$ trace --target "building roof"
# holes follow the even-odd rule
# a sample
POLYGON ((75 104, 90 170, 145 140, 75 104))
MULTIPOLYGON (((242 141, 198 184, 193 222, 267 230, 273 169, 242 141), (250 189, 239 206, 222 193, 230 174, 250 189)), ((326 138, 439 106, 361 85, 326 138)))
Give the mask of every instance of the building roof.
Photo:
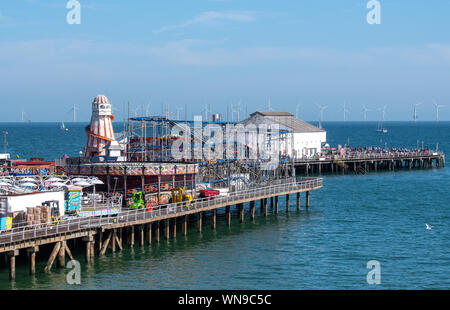
POLYGON ((293 114, 289 113, 291 112, 279 111, 257 111, 253 113, 252 112, 251 116, 258 114, 262 115, 263 116, 292 116, 293 118, 293 114))
POLYGON ((290 129, 296 133, 319 132, 326 132, 322 129, 297 118, 292 114, 288 112, 282 111, 256 111, 250 115, 250 118, 259 116, 271 121, 279 124, 290 129))

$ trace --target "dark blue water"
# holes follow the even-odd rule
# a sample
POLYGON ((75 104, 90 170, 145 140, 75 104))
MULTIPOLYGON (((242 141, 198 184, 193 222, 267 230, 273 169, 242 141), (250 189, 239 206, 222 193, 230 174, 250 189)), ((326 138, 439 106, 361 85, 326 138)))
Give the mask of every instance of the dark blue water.
MULTIPOLYGON (((231 228, 227 227, 223 216, 219 217, 217 231, 212 231, 207 220, 200 235, 192 225, 186 238, 178 234, 177 239, 143 248, 138 246, 100 258, 96 257, 94 263, 85 265, 82 252, 74 253, 82 263, 82 285, 70 285, 66 283, 66 271, 54 268, 51 274, 42 273, 47 257, 39 257, 38 273, 35 278, 29 277, 26 264, 18 266, 16 283, 9 283, 6 269, 0 270, 0 288, 113 289, 381 289, 450 289, 450 239, 449 229, 450 217, 449 204, 450 168, 435 169, 371 173, 364 175, 324 176, 324 188, 312 193, 310 210, 295 211, 295 205, 287 216, 284 211, 284 199, 280 200, 280 212, 277 216, 270 213, 267 218, 258 214, 253 224, 247 215, 245 223, 239 223, 236 213, 233 217, 231 228), (378 260, 381 265, 381 285, 368 285, 366 281, 367 270, 366 265, 369 260, 378 260), (425 222, 433 226, 432 230, 425 230, 425 222)), ((377 123, 324 123, 330 144, 370 145, 396 147, 416 147, 418 143, 435 150, 437 142, 440 150, 450 154, 450 123, 420 123, 394 122, 385 124, 389 134, 375 133, 377 123)), ((11 153, 26 157, 58 158, 64 154, 75 155, 83 148, 85 141, 82 124, 65 124, 73 131, 66 133, 59 130, 60 124, 4 124, 0 125, 0 131, 8 130, 11 153)))

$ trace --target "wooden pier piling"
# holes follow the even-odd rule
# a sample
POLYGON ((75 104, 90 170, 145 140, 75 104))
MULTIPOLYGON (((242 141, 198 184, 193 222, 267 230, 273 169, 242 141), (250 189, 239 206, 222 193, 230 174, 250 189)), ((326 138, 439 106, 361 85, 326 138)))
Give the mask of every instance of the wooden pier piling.
POLYGON ((275 214, 278 214, 279 207, 279 203, 278 198, 280 197, 276 196, 275 197, 275 214))
POLYGON ((65 249, 66 245, 66 241, 61 241, 61 245, 58 254, 57 267, 60 268, 65 268, 65 255, 66 251, 65 249))
POLYGON ((253 221, 255 218, 255 201, 250 201, 250 219, 253 221))
POLYGON ((184 215, 183 217, 182 215, 182 235, 185 236, 187 235, 188 219, 188 215, 184 215))
POLYGON ((226 221, 229 228, 231 225, 231 213, 230 206, 226 206, 226 221))
POLYGON ((212 211, 212 215, 211 222, 212 230, 215 230, 216 228, 216 220, 217 210, 215 209, 213 210, 212 211))
POLYGON ((202 212, 198 212, 200 213, 197 213, 197 231, 200 232, 202 231, 202 212))
POLYGON ((29 255, 29 274, 31 275, 35 275, 36 271, 36 254, 39 250, 39 248, 38 246, 34 246, 26 249, 29 255))
POLYGON ((239 216, 241 224, 242 223, 244 222, 244 217, 245 213, 244 204, 239 204, 237 205, 239 212, 239 216))

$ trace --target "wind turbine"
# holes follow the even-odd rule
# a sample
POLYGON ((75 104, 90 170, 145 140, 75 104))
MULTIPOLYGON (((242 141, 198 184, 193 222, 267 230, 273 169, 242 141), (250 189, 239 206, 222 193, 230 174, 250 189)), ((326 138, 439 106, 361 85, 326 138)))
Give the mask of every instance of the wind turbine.
POLYGON ((368 109, 364 104, 362 105, 363 109, 362 109, 364 121, 368 120, 367 119, 367 112, 372 110, 370 109, 368 109))
POLYGON ((381 121, 384 122, 385 118, 387 105, 384 105, 383 108, 380 108, 377 110, 381 112, 381 121))
POLYGON ((413 107, 414 110, 413 115, 413 121, 416 122, 418 118, 417 113, 417 107, 421 105, 421 103, 416 103, 418 104, 414 104, 413 107))
POLYGON ((76 105, 75 103, 71 109, 70 109, 68 113, 72 113, 73 115, 73 121, 75 124, 76 120, 76 111, 80 109, 76 106, 76 105))
POLYGON ((326 108, 329 108, 326 106, 322 106, 318 104, 315 105, 319 108, 320 113, 319 124, 319 128, 323 129, 322 128, 323 112, 326 108))
POLYGON ((299 119, 299 112, 301 105, 302 104, 298 104, 296 108, 296 118, 299 119))
POLYGON ((240 100, 237 106, 237 108, 233 108, 233 106, 231 106, 232 114, 232 116, 235 111, 236 113, 236 122, 239 122, 240 120, 241 104, 242 100, 240 100))
POLYGON ((439 119, 439 109, 443 107, 445 107, 445 105, 439 105, 433 100, 436 111, 436 120, 438 123, 439 119))
POLYGON ((268 100, 268 104, 267 109, 269 111, 273 110, 271 106, 271 99, 269 96, 268 100))
POLYGON ((24 107, 22 107, 21 110, 21 121, 24 122, 25 121, 25 117, 26 113, 24 109, 24 107))
POLYGON ((346 102, 344 102, 343 111, 344 121, 348 120, 346 118, 346 116, 349 111, 346 107, 346 102))

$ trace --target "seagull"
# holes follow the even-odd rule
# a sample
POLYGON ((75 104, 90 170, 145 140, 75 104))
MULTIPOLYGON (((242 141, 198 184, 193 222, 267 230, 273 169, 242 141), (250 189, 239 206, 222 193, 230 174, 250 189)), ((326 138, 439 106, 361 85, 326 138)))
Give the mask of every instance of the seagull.
POLYGON ((434 227, 433 226, 426 224, 424 225, 426 225, 426 229, 429 230, 430 230, 434 227))

